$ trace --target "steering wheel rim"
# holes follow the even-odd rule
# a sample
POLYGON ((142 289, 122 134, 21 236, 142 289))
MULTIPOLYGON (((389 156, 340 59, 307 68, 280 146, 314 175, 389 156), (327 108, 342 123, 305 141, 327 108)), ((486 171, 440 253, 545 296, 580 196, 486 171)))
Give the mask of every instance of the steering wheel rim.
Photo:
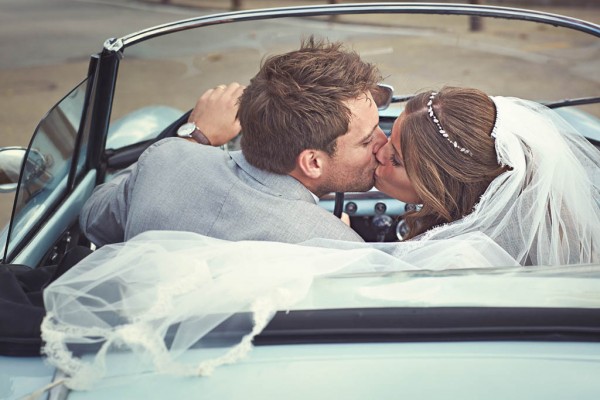
POLYGON ((335 194, 334 207, 333 213, 336 217, 341 218, 343 210, 344 194, 344 192, 336 192, 335 194))

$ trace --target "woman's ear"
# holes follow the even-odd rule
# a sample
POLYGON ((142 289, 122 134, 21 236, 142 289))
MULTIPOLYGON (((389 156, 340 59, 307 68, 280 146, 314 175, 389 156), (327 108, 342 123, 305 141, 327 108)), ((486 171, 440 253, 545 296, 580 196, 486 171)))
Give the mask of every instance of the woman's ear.
POLYGON ((320 178, 323 174, 324 162, 323 152, 316 150, 311 149, 307 149, 302 151, 297 158, 296 168, 305 176, 310 179, 316 179, 320 178))

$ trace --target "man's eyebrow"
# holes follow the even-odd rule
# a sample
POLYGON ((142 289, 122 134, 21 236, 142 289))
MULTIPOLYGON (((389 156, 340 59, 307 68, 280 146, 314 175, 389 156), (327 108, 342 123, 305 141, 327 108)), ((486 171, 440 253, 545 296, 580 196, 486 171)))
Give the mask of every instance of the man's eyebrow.
POLYGON ((368 134, 361 138, 362 139, 358 142, 360 143, 363 143, 368 141, 374 134, 379 125, 379 121, 377 124, 375 124, 373 128, 368 134))

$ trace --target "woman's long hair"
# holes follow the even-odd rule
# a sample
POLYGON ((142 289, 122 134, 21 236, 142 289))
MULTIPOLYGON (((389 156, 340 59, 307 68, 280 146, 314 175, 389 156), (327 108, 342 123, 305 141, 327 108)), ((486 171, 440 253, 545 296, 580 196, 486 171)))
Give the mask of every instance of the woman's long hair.
POLYGON ((402 154, 408 176, 422 202, 422 208, 418 211, 407 213, 405 219, 409 228, 409 234, 405 239, 414 237, 438 225, 455 221, 470 213, 492 180, 506 169, 498 164, 494 141, 491 135, 496 115, 494 103, 484 92, 474 89, 446 87, 434 96, 431 106, 443 130, 448 134, 448 138, 444 137, 429 112, 428 105, 432 92, 425 92, 417 95, 408 102, 404 111, 406 115, 400 128, 402 135, 402 154), (471 154, 459 151, 461 147, 468 150, 471 154), (457 148, 449 141, 457 142, 457 148))

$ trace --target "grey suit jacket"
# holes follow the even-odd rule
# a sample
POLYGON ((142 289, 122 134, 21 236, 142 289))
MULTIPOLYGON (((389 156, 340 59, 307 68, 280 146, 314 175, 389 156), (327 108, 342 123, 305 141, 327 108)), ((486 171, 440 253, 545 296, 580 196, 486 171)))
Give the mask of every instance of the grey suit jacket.
POLYGON ((156 143, 144 152, 138 162, 95 190, 80 214, 80 224, 87 237, 98 246, 110 243, 121 242, 149 230, 171 230, 190 231, 213 237, 230 240, 265 240, 294 243, 314 238, 326 238, 353 241, 363 241, 357 234, 333 215, 317 205, 312 195, 300 182, 289 176, 270 173, 251 166, 240 151, 229 153, 217 148, 195 144, 179 138, 169 138, 156 143))

